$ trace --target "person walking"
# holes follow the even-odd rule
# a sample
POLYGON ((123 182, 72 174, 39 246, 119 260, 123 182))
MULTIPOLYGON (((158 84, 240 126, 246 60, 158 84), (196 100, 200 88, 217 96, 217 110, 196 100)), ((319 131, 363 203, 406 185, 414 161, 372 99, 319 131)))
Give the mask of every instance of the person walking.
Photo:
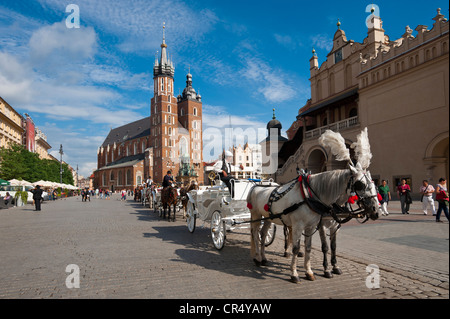
POLYGON ((440 218, 441 213, 443 210, 446 217, 448 221, 449 219, 449 209, 448 211, 449 203, 449 194, 447 188, 446 181, 444 178, 440 178, 436 188, 436 199, 439 203, 438 210, 436 214, 436 222, 442 222, 440 218))
POLYGON ((420 189, 421 195, 422 193, 422 198, 421 198, 424 215, 427 215, 427 210, 429 205, 430 206, 434 217, 436 215, 436 211, 433 197, 432 196, 435 191, 434 187, 431 184, 430 186, 427 180, 423 180, 423 184, 421 188, 420 189))
POLYGON ((382 184, 378 187, 379 194, 380 194, 382 199, 381 199, 380 203, 381 205, 382 215, 385 216, 389 215, 387 208, 388 203, 391 199, 391 196, 389 187, 386 180, 382 180, 382 184))
POLYGON ((35 189, 29 191, 33 193, 33 199, 35 203, 35 211, 41 211, 41 204, 43 191, 41 190, 39 185, 37 185, 35 189))
POLYGON ((409 214, 409 210, 410 206, 411 202, 410 190, 411 192, 410 186, 406 183, 406 179, 402 179, 400 184, 397 188, 397 192, 400 199, 401 204, 401 208, 402 214, 409 214))

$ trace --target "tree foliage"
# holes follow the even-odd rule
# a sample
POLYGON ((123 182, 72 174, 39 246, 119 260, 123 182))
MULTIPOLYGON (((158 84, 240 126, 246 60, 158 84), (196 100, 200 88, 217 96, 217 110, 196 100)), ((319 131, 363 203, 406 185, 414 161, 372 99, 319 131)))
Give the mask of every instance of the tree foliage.
MULTIPOLYGON (((33 183, 40 180, 43 180, 60 183, 60 162, 55 160, 40 159, 38 154, 26 150, 24 146, 17 144, 10 144, 9 148, 0 147, 0 177, 5 180, 16 179, 22 179, 33 183)), ((62 168, 63 168, 62 183, 73 185, 73 176, 67 163, 63 163, 62 168)))

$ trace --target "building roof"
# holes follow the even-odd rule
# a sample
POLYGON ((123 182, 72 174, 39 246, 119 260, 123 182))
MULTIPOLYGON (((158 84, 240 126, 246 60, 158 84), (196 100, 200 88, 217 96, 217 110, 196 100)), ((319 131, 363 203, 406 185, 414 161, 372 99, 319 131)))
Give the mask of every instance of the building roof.
POLYGON ((118 144, 123 142, 141 137, 150 136, 150 116, 145 118, 141 119, 131 123, 112 129, 111 130, 102 145, 104 147, 116 143, 118 144))
POLYGON ((124 157, 114 162, 112 162, 98 169, 99 171, 102 170, 110 169, 115 168, 128 167, 132 166, 140 162, 145 159, 145 153, 142 153, 125 157, 124 157))

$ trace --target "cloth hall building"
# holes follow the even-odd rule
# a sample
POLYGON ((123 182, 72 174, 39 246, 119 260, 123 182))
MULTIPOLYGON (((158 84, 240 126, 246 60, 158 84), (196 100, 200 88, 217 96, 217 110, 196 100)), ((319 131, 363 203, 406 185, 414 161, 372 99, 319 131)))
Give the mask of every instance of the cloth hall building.
POLYGON ((314 173, 346 167, 344 163, 336 161, 329 149, 325 149, 318 143, 318 138, 327 129, 340 132, 348 145, 352 144, 361 130, 367 127, 373 156, 369 169, 376 184, 385 179, 390 186, 393 199, 398 199, 395 187, 403 177, 411 187, 414 198, 420 198, 420 188, 424 179, 434 186, 441 177, 449 179, 449 22, 438 8, 431 26, 419 25, 413 29, 406 25, 404 35, 397 39, 391 39, 383 27, 381 17, 372 14, 366 37, 361 43, 348 39, 339 22, 333 38, 333 47, 319 67, 319 57, 313 52, 310 63, 311 98, 299 110, 296 118, 287 132, 289 140, 284 143, 279 152, 279 167, 275 177, 277 182, 286 183, 296 174, 296 168, 306 168, 314 173))
POLYGON ((174 79, 175 69, 172 61, 168 58, 164 32, 160 57, 155 59, 153 70, 154 90, 150 105, 150 116, 128 124, 112 129, 98 150, 98 162, 97 169, 94 173, 94 187, 113 191, 119 189, 132 189, 146 181, 149 177, 155 182, 160 184, 168 170, 172 171, 172 175, 179 181, 186 180, 194 180, 203 181, 202 130, 202 104, 201 97, 192 86, 192 74, 187 74, 186 86, 181 94, 175 97, 174 92, 174 79))

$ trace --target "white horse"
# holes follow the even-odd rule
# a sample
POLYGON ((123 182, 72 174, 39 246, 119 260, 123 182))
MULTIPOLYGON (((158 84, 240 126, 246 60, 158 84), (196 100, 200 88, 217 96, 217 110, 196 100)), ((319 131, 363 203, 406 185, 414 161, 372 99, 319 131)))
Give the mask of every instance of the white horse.
POLYGON ((370 174, 367 170, 372 156, 368 142, 367 128, 357 137, 357 142, 352 144, 358 163, 353 165, 350 158, 350 154, 341 135, 328 130, 320 139, 321 144, 331 148, 331 152, 336 156, 337 160, 348 160, 348 169, 329 171, 321 173, 310 175, 307 181, 296 179, 281 187, 254 187, 249 194, 247 200, 251 215, 252 222, 251 227, 251 255, 257 265, 264 265, 267 261, 264 250, 264 245, 260 245, 259 235, 260 236, 263 243, 271 222, 284 225, 292 229, 293 254, 290 268, 292 282, 299 283, 297 268, 297 257, 299 252, 301 235, 305 233, 305 258, 304 263, 306 271, 306 277, 311 280, 315 279, 310 265, 311 237, 320 222, 325 228, 325 221, 330 218, 330 214, 336 213, 335 209, 342 206, 347 200, 351 192, 355 192, 359 197, 358 203, 364 209, 363 214, 374 220, 378 218, 379 204, 375 187, 371 180, 370 174), (259 233, 260 223, 264 218, 264 225, 259 233), (304 186, 306 181, 306 192, 304 186))

